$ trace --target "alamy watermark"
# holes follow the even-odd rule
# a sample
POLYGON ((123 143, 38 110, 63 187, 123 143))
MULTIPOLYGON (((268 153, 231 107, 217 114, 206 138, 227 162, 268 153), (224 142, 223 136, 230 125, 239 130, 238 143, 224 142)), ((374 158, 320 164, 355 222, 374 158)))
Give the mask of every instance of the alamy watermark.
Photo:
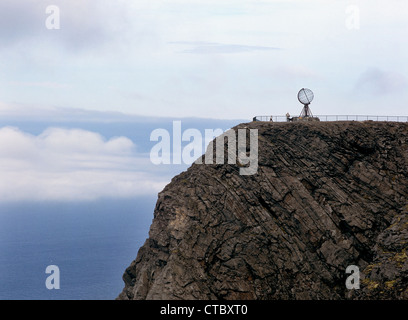
POLYGON ((45 285, 48 290, 59 289, 60 289, 60 271, 58 266, 54 265, 50 265, 46 267, 45 273, 50 275, 46 278, 45 285))
POLYGON ((349 265, 346 269, 346 273, 351 275, 347 277, 346 282, 346 288, 350 290, 355 289, 360 289, 360 274, 359 267, 354 265, 349 265))
POLYGON ((207 146, 204 157, 204 164, 225 164, 225 163, 238 165, 240 175, 252 175, 257 173, 258 167, 258 130, 254 129, 242 128, 235 130, 230 129, 224 132, 222 129, 204 129, 204 139, 202 134, 198 129, 192 128, 187 129, 182 132, 181 121, 173 121, 172 133, 165 129, 161 128, 152 131, 150 137, 150 141, 157 141, 150 151, 150 159, 153 164, 189 164, 194 163, 199 164, 203 164, 203 145, 207 146), (182 146, 182 142, 189 142, 186 146, 182 146), (214 139, 215 137, 215 156, 214 155, 214 139), (228 149, 225 150, 226 144, 228 149))
POLYGON ((45 25, 48 30, 59 30, 60 28, 60 9, 58 6, 54 5, 48 5, 45 10, 45 15, 46 13, 47 17, 45 21, 45 25))
POLYGON ((351 4, 347 6, 345 11, 346 15, 345 25, 348 30, 359 30, 360 28, 360 17, 361 19, 360 11, 360 7, 355 4, 351 4))

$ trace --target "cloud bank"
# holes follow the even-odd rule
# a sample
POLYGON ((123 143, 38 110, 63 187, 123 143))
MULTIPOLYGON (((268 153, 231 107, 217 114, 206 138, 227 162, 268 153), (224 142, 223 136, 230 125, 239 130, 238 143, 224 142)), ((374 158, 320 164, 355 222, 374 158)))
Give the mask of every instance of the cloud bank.
POLYGON ((149 158, 136 154, 136 147, 132 141, 125 137, 118 137, 107 140, 97 133, 78 129, 50 128, 37 136, 32 135, 13 127, 0 128, 0 202, 29 201, 73 201, 94 200, 102 198, 126 198, 159 192, 168 181, 163 177, 158 177, 145 169, 151 164, 149 158))

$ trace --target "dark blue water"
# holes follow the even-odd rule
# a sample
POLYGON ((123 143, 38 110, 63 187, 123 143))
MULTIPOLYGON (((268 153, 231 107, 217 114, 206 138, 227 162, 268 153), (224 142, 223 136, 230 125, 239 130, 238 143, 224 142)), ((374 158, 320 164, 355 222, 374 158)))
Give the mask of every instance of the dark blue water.
POLYGON ((91 300, 116 298, 123 288, 122 274, 130 263, 136 256, 138 250, 148 236, 148 230, 152 220, 156 196, 130 200, 108 200, 85 203, 27 203, 0 206, 0 299, 82 299, 91 300), (44 272, 48 265, 58 265, 60 272, 60 289, 48 290, 45 285, 46 278, 51 275, 44 272))

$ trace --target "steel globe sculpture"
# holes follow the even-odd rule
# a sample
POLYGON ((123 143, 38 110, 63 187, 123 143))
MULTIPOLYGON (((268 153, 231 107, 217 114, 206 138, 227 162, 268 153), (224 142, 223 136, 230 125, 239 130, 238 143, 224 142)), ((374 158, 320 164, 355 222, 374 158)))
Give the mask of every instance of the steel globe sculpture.
POLYGON ((298 93, 298 98, 299 102, 303 104, 304 106, 300 115, 299 118, 304 118, 313 117, 313 116, 309 107, 309 105, 312 101, 314 97, 312 90, 306 88, 302 88, 298 93))
POLYGON ((287 121, 320 121, 319 117, 314 117, 309 107, 310 103, 312 102, 314 98, 314 94, 311 90, 306 88, 302 88, 298 93, 297 97, 299 102, 304 105, 301 114, 297 117, 290 118, 289 114, 287 114, 287 121))
POLYGON ((314 96, 313 92, 309 89, 305 88, 303 88, 299 91, 298 96, 298 101, 304 105, 309 105, 312 101, 314 97, 314 96))

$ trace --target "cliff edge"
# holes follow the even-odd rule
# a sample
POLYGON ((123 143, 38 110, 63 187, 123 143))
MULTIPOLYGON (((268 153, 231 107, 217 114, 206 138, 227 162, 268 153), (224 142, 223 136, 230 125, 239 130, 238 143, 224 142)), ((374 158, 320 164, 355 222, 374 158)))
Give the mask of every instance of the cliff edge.
POLYGON ((186 171, 175 177, 159 194, 148 238, 123 276, 125 287, 117 299, 408 299, 408 124, 385 122, 332 122, 288 123, 250 122, 233 128, 258 129, 258 169, 255 175, 240 175, 238 164, 194 164, 186 171), (360 272, 360 289, 346 289, 346 279, 351 275, 345 272, 349 265, 357 266, 360 272))

